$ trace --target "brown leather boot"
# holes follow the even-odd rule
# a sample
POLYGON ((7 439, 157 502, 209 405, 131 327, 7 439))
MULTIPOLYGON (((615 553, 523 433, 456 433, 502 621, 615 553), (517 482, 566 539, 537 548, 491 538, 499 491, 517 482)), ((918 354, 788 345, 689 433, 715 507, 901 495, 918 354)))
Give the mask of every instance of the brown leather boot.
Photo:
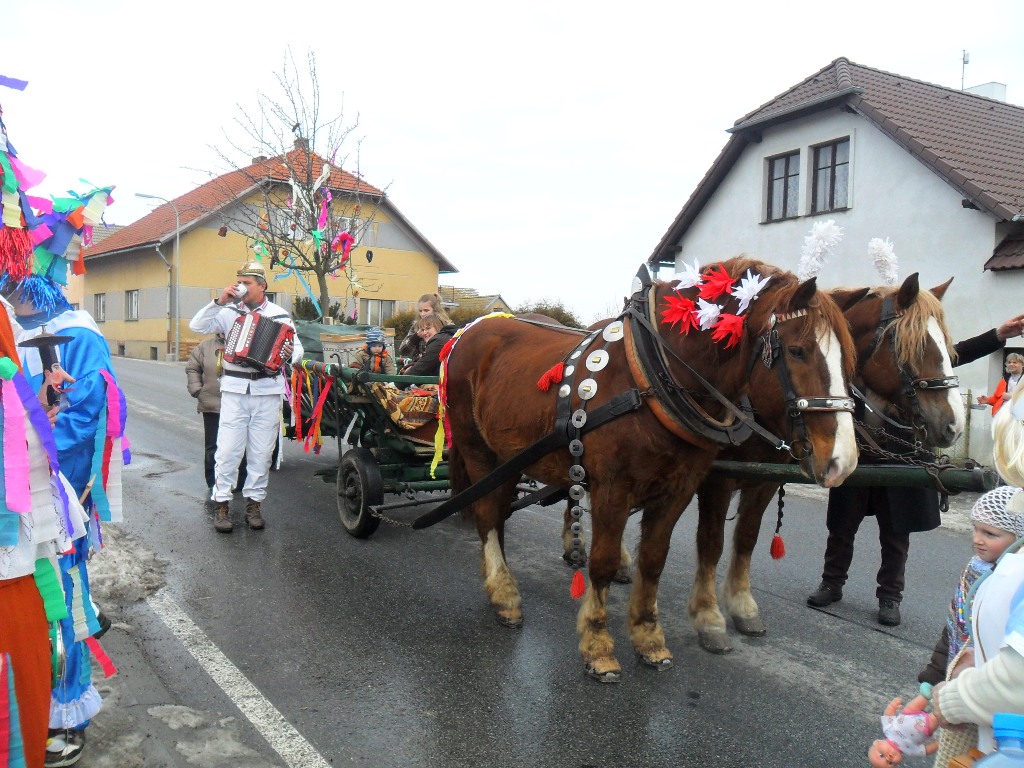
POLYGON ((265 524, 261 514, 261 504, 259 500, 248 499, 246 506, 246 519, 247 523, 251 529, 258 530, 263 529, 265 524))
POLYGON ((215 514, 214 525, 215 529, 219 532, 232 532, 233 528, 233 524, 231 519, 228 502, 216 502, 214 513, 215 514))

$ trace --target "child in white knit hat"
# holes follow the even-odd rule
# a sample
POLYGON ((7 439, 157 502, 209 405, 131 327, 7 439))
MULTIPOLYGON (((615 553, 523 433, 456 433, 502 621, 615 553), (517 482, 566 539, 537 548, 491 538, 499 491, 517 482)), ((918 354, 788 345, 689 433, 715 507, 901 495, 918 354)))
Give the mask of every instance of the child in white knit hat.
MULTIPOLYGON (((980 496, 972 507, 971 516, 973 525, 972 540, 974 555, 963 570, 950 606, 946 625, 936 645, 929 663, 918 676, 923 691, 928 691, 928 685, 954 677, 960 669, 974 665, 971 646, 971 609, 975 584, 992 572, 1001 555, 1020 538, 1024 536, 1024 494, 1019 487, 1001 486, 980 496)), ((965 725, 962 730, 941 732, 936 765, 966 750, 977 741, 977 728, 973 725, 965 725)))

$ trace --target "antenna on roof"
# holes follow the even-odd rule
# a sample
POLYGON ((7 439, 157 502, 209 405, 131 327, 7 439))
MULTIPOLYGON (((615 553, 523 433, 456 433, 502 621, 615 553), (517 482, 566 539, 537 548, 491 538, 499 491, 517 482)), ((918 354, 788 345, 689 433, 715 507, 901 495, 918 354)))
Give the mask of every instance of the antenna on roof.
POLYGON ((964 77, 966 66, 969 62, 970 58, 969 54, 964 48, 962 55, 962 68, 961 89, 963 92, 964 88, 964 77))

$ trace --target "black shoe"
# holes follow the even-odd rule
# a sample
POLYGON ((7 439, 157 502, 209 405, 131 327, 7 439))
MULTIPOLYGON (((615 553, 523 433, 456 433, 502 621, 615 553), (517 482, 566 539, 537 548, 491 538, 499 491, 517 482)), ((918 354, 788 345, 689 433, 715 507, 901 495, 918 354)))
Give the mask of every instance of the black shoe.
POLYGON ((822 581, 816 591, 807 597, 807 605, 814 607, 824 607, 841 600, 843 595, 841 587, 824 581, 822 581))
POLYGON ((878 622, 883 625, 894 627, 900 625, 901 621, 900 607, 900 601, 888 598, 883 598, 878 601, 879 606, 878 617, 878 622))
POLYGON ((45 768, 62 768, 76 764, 81 758, 85 743, 84 730, 61 730, 48 738, 45 759, 45 768))

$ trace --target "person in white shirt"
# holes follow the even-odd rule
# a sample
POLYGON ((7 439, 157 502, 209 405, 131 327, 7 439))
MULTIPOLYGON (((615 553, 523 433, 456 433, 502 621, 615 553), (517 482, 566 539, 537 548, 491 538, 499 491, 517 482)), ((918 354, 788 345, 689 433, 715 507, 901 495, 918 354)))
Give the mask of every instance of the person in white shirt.
MULTIPOLYGON (((224 360, 221 384, 221 412, 215 459, 215 481, 212 496, 215 506, 214 528, 220 532, 231 532, 233 528, 229 505, 243 453, 247 456, 247 476, 241 492, 246 500, 246 523, 254 530, 264 529, 261 505, 266 496, 272 452, 279 435, 282 402, 285 387, 283 374, 271 375, 224 360)), ((249 262, 237 272, 238 282, 223 289, 218 298, 201 309, 189 323, 192 331, 203 334, 220 333, 226 337, 239 314, 256 313, 294 327, 291 317, 286 310, 266 299, 266 271, 260 262, 249 262)), ((303 357, 303 349, 297 338, 282 350, 282 359, 296 363, 303 357)))

